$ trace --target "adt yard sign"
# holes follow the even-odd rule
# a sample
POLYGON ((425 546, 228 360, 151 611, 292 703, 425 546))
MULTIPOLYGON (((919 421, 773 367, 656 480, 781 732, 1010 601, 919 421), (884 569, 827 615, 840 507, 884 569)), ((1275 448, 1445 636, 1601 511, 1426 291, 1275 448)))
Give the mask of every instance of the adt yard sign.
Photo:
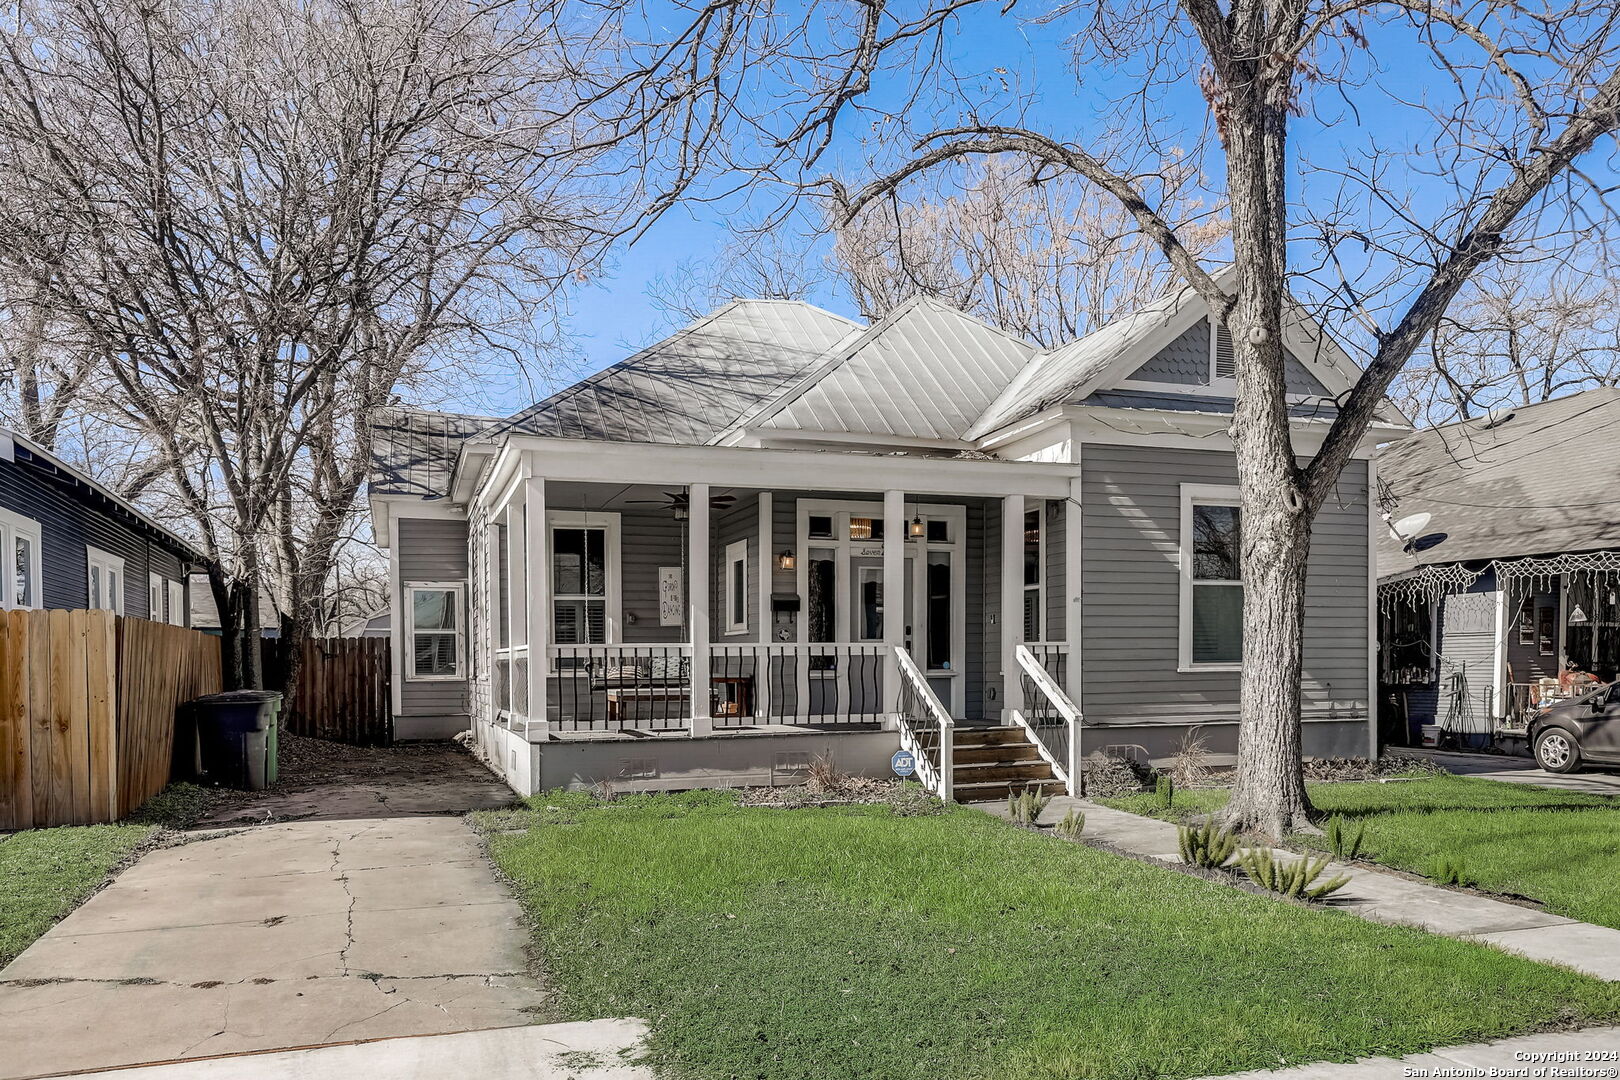
POLYGON ((902 749, 895 752, 891 760, 891 766, 894 774, 900 777, 908 777, 914 774, 916 767, 915 757, 911 751, 902 749))

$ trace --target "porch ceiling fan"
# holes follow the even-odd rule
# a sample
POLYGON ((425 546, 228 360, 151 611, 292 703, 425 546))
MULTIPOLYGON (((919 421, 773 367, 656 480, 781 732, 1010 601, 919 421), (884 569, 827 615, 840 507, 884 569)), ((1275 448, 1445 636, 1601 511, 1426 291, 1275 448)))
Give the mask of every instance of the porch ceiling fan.
MULTIPOLYGON (((661 499, 626 500, 626 504, 643 504, 656 505, 672 512, 679 518, 684 518, 689 510, 689 494, 685 491, 664 491, 661 499)), ((711 496, 709 502, 710 509, 723 510, 729 509, 735 502, 737 497, 733 494, 725 493, 711 496)))

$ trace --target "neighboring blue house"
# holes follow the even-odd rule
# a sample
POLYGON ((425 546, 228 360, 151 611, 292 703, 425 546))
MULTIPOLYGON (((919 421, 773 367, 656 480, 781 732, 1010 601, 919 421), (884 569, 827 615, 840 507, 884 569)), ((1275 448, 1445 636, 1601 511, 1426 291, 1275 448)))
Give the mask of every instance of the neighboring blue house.
POLYGON ((180 625, 188 625, 188 575, 200 556, 188 543, 127 502, 47 451, 9 430, 0 429, 0 580, 0 606, 9 609, 100 609, 180 625))

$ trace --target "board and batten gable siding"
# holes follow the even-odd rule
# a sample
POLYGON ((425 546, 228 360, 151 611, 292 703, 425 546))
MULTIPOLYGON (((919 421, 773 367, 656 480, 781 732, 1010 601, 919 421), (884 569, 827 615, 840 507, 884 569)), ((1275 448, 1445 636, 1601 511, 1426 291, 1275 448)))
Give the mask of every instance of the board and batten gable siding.
MULTIPOLYGON (((1088 445, 1082 449, 1083 519, 1083 710, 1088 725, 1178 724, 1237 720, 1240 674, 1231 671, 1179 672, 1180 485, 1237 485, 1235 462, 1231 453, 1182 449, 1088 445)), ((1368 527, 1366 462, 1352 460, 1316 520, 1308 566, 1302 704, 1306 720, 1366 718, 1368 706, 1368 527)))
MULTIPOLYGON (((412 518, 402 515, 398 522, 398 549, 392 556, 398 561, 401 595, 394 598, 395 609, 401 613, 400 636, 401 707, 395 733, 398 738, 446 738, 464 728, 470 705, 468 680, 415 681, 403 676, 410 670, 409 614, 405 608, 404 591, 411 584, 431 582, 469 582, 469 555, 468 526, 465 520, 442 518, 412 518)), ((469 657, 475 641, 469 634, 465 643, 469 657)))
POLYGON ((46 609, 83 609, 89 605, 87 547, 98 548, 124 560, 123 614, 141 618, 149 618, 148 577, 153 570, 189 589, 178 552, 110 513, 84 501, 74 489, 27 463, 0 460, 0 507, 39 523, 41 530, 41 599, 46 609))

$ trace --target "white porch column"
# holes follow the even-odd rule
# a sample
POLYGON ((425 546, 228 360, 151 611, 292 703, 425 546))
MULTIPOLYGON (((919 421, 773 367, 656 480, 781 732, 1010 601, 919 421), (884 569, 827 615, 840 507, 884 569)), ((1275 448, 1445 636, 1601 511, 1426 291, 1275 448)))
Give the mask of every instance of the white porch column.
POLYGON ((526 638, 528 645, 528 714, 527 735, 530 741, 542 741, 549 737, 547 698, 549 671, 549 620, 551 591, 545 482, 544 478, 530 476, 524 482, 523 492, 526 526, 525 552, 526 556, 526 638))
POLYGON ((1023 553, 1024 499, 1022 495, 1007 495, 1002 498, 1002 549, 1000 634, 1001 670, 1003 685, 1003 722, 1012 723, 1012 713, 1023 709, 1020 670, 1016 660, 1016 647, 1023 639, 1023 553))
POLYGON ((759 568, 756 584, 756 613, 757 623, 755 637, 760 646, 756 653, 753 680, 753 704, 755 717, 766 718, 770 711, 770 662, 769 647, 772 642, 772 616, 770 599, 772 587, 773 561, 773 497, 770 491, 762 491, 757 495, 758 511, 757 521, 759 568))
POLYGON ((688 484, 689 529, 688 620, 692 654, 690 668, 690 734, 695 737, 712 733, 710 666, 710 563, 710 489, 707 483, 688 484))
MULTIPOLYGON (((1082 710, 1083 656, 1082 636, 1083 618, 1083 553, 1082 480, 1076 477, 1070 480, 1070 493, 1064 504, 1065 523, 1064 538, 1065 622, 1065 639, 1068 646, 1068 655, 1064 690, 1076 707, 1082 710)), ((1074 750, 1079 751, 1078 740, 1072 740, 1076 743, 1074 750)))
POLYGON ((507 595, 507 643, 508 647, 507 692, 508 708, 513 717, 527 721, 528 711, 526 703, 520 715, 517 708, 520 693, 527 690, 526 685, 519 691, 516 666, 517 648, 523 644, 526 632, 525 585, 524 573, 526 568, 523 542, 525 518, 522 499, 515 495, 507 504, 504 514, 506 530, 505 541, 505 563, 507 595))
POLYGON ((904 490, 885 490, 883 506, 884 534, 883 557, 883 633, 884 655, 882 667, 882 707, 884 728, 892 730, 898 728, 900 673, 895 651, 904 645, 906 620, 911 617, 905 602, 905 543, 904 490))

